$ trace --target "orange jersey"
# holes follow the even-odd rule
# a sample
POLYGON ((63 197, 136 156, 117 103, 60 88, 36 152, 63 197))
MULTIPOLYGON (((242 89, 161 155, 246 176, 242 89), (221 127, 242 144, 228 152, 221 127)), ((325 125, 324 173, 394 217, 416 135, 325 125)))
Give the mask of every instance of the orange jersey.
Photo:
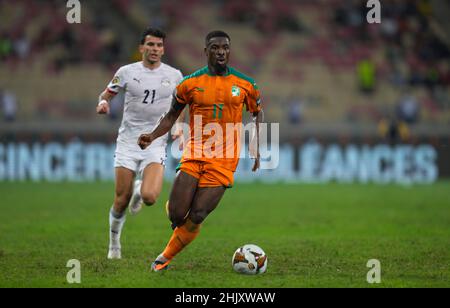
POLYGON ((192 160, 209 162, 232 171, 236 170, 239 161, 241 136, 239 129, 232 129, 242 126, 242 113, 244 105, 249 112, 253 113, 261 111, 259 90, 254 81, 250 78, 230 67, 229 72, 223 76, 214 76, 209 73, 208 67, 205 67, 184 78, 175 91, 178 103, 189 104, 190 118, 190 139, 185 148, 181 162, 192 160))

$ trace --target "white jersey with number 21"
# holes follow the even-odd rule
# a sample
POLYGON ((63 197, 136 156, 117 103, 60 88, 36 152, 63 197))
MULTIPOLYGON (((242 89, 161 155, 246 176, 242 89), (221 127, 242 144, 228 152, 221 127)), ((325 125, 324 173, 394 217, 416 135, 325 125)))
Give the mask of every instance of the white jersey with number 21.
MULTIPOLYGON (((175 88, 182 79, 182 73, 178 70, 168 65, 163 63, 157 68, 153 70, 145 67, 141 61, 121 67, 117 72, 107 88, 108 93, 116 94, 121 90, 125 91, 123 119, 119 131, 117 142, 121 147, 125 147, 132 151, 141 151, 137 143, 139 136, 143 133, 151 132, 171 107, 172 97, 175 88)), ((156 140, 152 147, 165 147, 167 144, 168 134, 156 140)))

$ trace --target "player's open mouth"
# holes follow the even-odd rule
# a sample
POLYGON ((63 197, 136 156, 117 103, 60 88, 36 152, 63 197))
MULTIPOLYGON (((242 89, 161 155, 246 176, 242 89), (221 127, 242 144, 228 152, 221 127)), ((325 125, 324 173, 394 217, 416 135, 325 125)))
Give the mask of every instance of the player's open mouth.
POLYGON ((218 58, 217 61, 217 63, 222 65, 226 63, 224 62, 227 61, 223 58, 218 58))

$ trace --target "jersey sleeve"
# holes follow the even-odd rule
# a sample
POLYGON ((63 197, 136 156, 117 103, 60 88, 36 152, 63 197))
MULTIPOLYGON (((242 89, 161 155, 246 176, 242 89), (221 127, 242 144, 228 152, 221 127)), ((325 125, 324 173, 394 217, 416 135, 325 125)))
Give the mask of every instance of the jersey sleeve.
POLYGON ((262 108, 261 105, 261 101, 259 89, 255 83, 251 84, 247 92, 247 94, 244 102, 246 107, 246 110, 250 112, 251 113, 255 113, 260 112, 262 108))
POLYGON ((178 103, 185 104, 190 104, 190 99, 189 92, 188 81, 186 80, 180 82, 175 90, 175 97, 178 103))
POLYGON ((114 77, 110 82, 107 87, 107 91, 113 94, 117 94, 120 90, 125 88, 126 84, 126 72, 124 68, 123 67, 118 70, 114 76, 114 77))

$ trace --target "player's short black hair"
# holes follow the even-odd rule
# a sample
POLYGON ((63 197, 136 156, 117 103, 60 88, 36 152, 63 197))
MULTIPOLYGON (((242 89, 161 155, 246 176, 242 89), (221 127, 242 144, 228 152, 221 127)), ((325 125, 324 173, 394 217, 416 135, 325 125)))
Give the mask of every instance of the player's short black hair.
POLYGON ((214 30, 216 31, 210 31, 212 32, 208 33, 205 39, 205 45, 207 46, 210 39, 217 37, 223 37, 228 38, 229 41, 231 41, 231 39, 229 35, 226 32, 218 30, 214 30))
POLYGON ((142 46, 145 42, 147 36, 150 35, 156 37, 164 39, 162 40, 164 41, 166 37, 166 33, 161 30, 157 28, 150 28, 152 27, 148 28, 142 33, 141 40, 141 44, 142 46))

